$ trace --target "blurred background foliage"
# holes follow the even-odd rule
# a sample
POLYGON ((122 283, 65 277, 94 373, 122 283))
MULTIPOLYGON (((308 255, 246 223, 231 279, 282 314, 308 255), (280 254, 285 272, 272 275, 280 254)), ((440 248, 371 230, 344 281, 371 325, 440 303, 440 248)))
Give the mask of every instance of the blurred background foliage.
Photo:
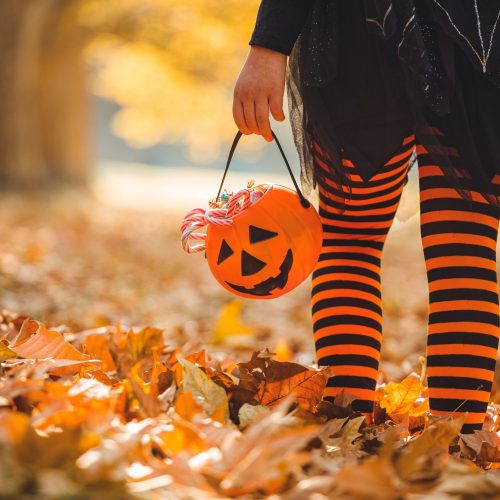
MULTIPOLYGON (((219 159, 222 144, 233 136, 235 131, 231 108, 233 86, 245 57, 259 2, 255 0, 188 0, 2 0, 0 7, 0 103, 2 114, 0 121, 0 176, 4 182, 25 186, 60 180, 84 183, 94 156, 104 148, 102 138, 108 126, 112 133, 123 141, 121 159, 133 148, 150 148, 160 144, 183 147, 179 161, 209 163, 219 159)), ((259 148, 263 145, 250 141, 244 147, 259 148)))
POLYGON ((79 23, 92 34, 86 50, 86 60, 95 70, 91 89, 98 95, 116 102, 122 107, 113 118, 113 131, 132 144, 144 147, 163 141, 170 143, 183 141, 188 144, 191 158, 196 161, 205 161, 216 158, 219 141, 233 133, 234 125, 227 115, 228 103, 232 98, 232 88, 248 46, 248 35, 251 31, 258 1, 227 0, 223 2, 212 0, 112 0, 105 2, 97 0, 82 0, 79 7, 79 23))

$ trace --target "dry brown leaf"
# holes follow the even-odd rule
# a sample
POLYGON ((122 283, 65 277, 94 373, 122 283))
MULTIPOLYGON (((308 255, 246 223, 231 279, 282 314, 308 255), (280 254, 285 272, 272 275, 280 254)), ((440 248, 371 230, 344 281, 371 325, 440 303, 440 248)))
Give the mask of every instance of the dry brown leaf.
POLYGON ((82 378, 72 385, 58 381, 58 382, 46 382, 44 396, 37 404, 38 413, 33 417, 33 426, 38 430, 46 430, 51 428, 72 429, 77 429, 84 424, 88 428, 98 428, 107 424, 115 417, 122 387, 113 388, 94 379, 82 378))
POLYGON ((20 327, 19 331, 16 336, 11 343, 11 345, 15 345, 24 341, 28 339, 38 331, 40 325, 37 321, 27 318, 25 318, 22 323, 20 327))
POLYGON ((421 435, 411 440, 407 446, 405 446, 394 465, 400 477, 406 481, 427 481, 436 479, 442 471, 448 454, 448 449, 451 442, 459 433, 465 419, 465 414, 459 418, 446 417, 438 419, 428 426, 421 435))
MULTIPOLYGON (((100 362, 99 360, 94 360, 89 356, 79 351, 64 338, 62 334, 54 330, 48 330, 42 323, 37 323, 38 327, 34 334, 30 336, 17 337, 14 343, 8 347, 20 357, 30 359, 37 359, 66 360, 71 362, 54 367, 49 371, 52 375, 63 376, 74 373, 82 368, 95 369, 100 362)), ((35 323, 31 320, 25 331, 32 331, 35 323)))
POLYGON ((180 417, 173 417, 172 425, 167 426, 164 430, 154 430, 154 441, 168 457, 179 454, 194 456, 206 450, 208 447, 203 435, 199 431, 196 425, 180 417))
POLYGON ((199 366, 203 366, 203 367, 207 366, 207 354, 205 349, 202 349, 202 350, 188 354, 184 355, 184 359, 185 359, 199 366))
POLYGON ((214 382, 198 367, 189 361, 179 355, 178 360, 183 369, 183 377, 182 382, 183 390, 191 392, 195 396, 199 397, 203 402, 207 409, 209 415, 213 418, 223 423, 229 422, 229 409, 227 396, 225 390, 214 382))
POLYGON ((447 498, 486 499, 491 500, 500 498, 500 474, 497 472, 488 472, 486 473, 469 462, 459 461, 456 459, 450 459, 439 483, 433 491, 425 496, 425 498, 440 500, 439 499, 447 498))
POLYGON ((379 456, 371 457, 367 459, 360 464, 353 464, 345 466, 335 475, 334 482, 335 492, 338 492, 339 496, 344 495, 351 499, 368 500, 374 499, 383 500, 396 500, 404 497, 406 490, 404 483, 399 479, 391 460, 392 449, 396 437, 394 431, 391 436, 384 444, 379 456))
POLYGON ((261 405, 252 405, 245 402, 239 410, 238 414, 240 426, 241 430, 245 428, 249 425, 256 422, 260 419, 268 415, 271 411, 270 407, 261 405))
POLYGON ((291 396, 286 398, 268 415, 251 425, 242 434, 236 431, 226 435, 218 450, 209 450, 196 460, 197 470, 215 478, 219 481, 223 492, 227 495, 234 496, 241 495, 255 491, 263 491, 267 494, 278 493, 284 486, 288 478, 289 470, 301 465, 309 460, 308 454, 300 451, 311 438, 315 436, 319 428, 316 424, 297 428, 295 421, 285 414, 293 400, 291 396))
POLYGON ((290 376, 285 365, 281 374, 273 373, 274 376, 261 385, 254 399, 260 404, 273 407, 284 397, 292 392, 295 395, 297 403, 310 410, 314 409, 321 399, 327 380, 325 376, 324 371, 320 371, 304 368, 302 372, 290 376))
POLYGON ((473 450, 472 454, 466 454, 470 458, 472 458, 479 462, 484 462, 488 463, 495 462, 500 462, 500 438, 497 433, 491 431, 481 430, 477 430, 472 434, 461 434, 461 439, 469 449, 473 450))
POLYGON ((361 450, 361 441, 357 439, 363 435, 359 431, 361 426, 365 421, 365 416, 360 416, 352 419, 348 419, 345 424, 338 433, 339 435, 325 440, 325 448, 327 453, 331 455, 340 455, 350 459, 359 457, 367 454, 361 450))
POLYGON ((252 401, 261 405, 274 406, 289 394, 294 393, 296 403, 313 412, 321 400, 326 383, 330 375, 330 370, 325 367, 318 369, 312 369, 296 363, 275 361, 271 358, 273 354, 268 352, 254 352, 250 361, 245 363, 239 363, 237 369, 232 372, 239 378, 238 388, 233 392, 233 398, 243 403, 252 401))

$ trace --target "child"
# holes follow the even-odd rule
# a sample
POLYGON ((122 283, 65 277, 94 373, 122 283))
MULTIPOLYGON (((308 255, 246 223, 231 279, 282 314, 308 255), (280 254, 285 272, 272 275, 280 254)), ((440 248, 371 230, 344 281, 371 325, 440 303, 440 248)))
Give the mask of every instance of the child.
POLYGON ((343 390, 358 397, 352 406, 370 419, 380 355, 382 324, 380 266, 383 247, 411 166, 418 164, 420 196, 420 226, 429 287, 429 319, 427 341, 427 370, 431 413, 440 415, 469 413, 461 432, 469 433, 482 427, 492 387, 500 333, 496 259, 496 247, 500 202, 500 2, 483 0, 333 0, 263 0, 258 11, 250 52, 234 89, 233 115, 238 128, 245 134, 256 133, 271 141, 269 113, 278 121, 284 120, 282 104, 286 80, 292 130, 301 163, 301 181, 306 191, 319 187, 319 209, 324 231, 322 254, 312 276, 312 310, 314 338, 318 364, 333 366, 335 375, 328 382, 324 396, 328 400, 343 390))

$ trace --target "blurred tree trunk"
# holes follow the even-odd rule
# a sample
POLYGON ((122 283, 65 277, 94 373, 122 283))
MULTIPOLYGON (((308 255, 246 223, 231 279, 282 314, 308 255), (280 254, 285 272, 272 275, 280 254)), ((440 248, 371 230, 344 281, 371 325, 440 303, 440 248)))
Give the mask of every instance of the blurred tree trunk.
POLYGON ((2 185, 14 185, 24 187, 36 187, 57 181, 76 183, 85 183, 88 165, 87 108, 87 99, 85 87, 85 72, 82 54, 84 40, 83 35, 77 24, 77 14, 74 3, 70 0, 1 0, 0 5, 0 180, 2 185))

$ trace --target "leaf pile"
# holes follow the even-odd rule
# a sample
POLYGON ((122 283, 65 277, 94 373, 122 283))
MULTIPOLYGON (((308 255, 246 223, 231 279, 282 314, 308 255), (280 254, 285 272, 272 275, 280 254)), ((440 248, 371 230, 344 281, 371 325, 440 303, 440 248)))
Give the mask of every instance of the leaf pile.
POLYGON ((425 386, 415 372, 403 380, 378 386, 375 420, 369 425, 351 408, 352 398, 341 393, 333 402, 320 399, 331 369, 325 367, 317 369, 289 361, 278 361, 270 350, 255 351, 246 362, 225 354, 213 357, 200 345, 176 345, 168 331, 151 327, 126 329, 119 324, 71 333, 62 328, 50 328, 29 318, 3 313, 0 334, 0 481, 2 498, 238 498, 332 498, 373 498, 388 499, 428 497, 445 498, 492 498, 500 493, 500 478, 494 469, 500 468, 499 409, 493 403, 484 429, 472 435, 459 435, 460 419, 429 417, 425 386))
MULTIPOLYGON (((314 345, 311 338, 310 285, 307 281, 285 296, 272 301, 246 301, 243 316, 250 328, 235 323, 231 316, 238 312, 236 304, 229 309, 225 320, 213 328, 218 312, 230 296, 211 275, 202 256, 187 255, 182 249, 179 240, 179 225, 187 210, 205 199, 184 207, 176 206, 175 199, 161 211, 155 203, 148 204, 147 189, 143 187, 141 196, 136 198, 129 193, 140 192, 144 180, 157 187, 158 177, 145 173, 147 169, 136 169, 142 174, 127 178, 132 187, 122 192, 123 171, 118 169, 112 171, 96 169, 96 191, 101 201, 79 192, 52 189, 36 194, 5 192, 0 209, 0 231, 7 236, 0 241, 0 308, 23 313, 51 325, 66 325, 74 331, 121 322, 130 325, 153 325, 167 329, 172 338, 176 329, 183 329, 179 344, 190 340, 218 343, 240 353, 241 359, 247 359, 253 350, 272 348, 281 360, 292 359, 307 364, 314 360, 314 345), (127 200, 128 208, 114 206, 111 200, 127 200), (288 345, 279 350, 279 338, 285 338, 288 345), (105 178, 104 188, 99 180, 105 178), (113 193, 107 193, 112 185, 113 193)), ((383 259, 384 343, 380 368, 386 380, 399 380, 418 367, 418 356, 425 352, 425 327, 427 319, 427 288, 419 236, 419 226, 410 221, 401 227, 395 227, 389 236, 383 259)), ((187 167, 184 179, 176 169, 177 182, 189 186, 193 173, 187 167)), ((229 188, 240 188, 230 180, 229 188)))

